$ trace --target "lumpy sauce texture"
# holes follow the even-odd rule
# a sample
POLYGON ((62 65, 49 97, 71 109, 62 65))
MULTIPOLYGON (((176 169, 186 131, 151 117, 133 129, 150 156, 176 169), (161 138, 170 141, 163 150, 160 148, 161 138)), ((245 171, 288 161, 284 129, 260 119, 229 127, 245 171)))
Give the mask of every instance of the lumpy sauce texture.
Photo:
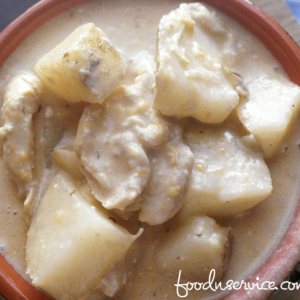
MULTIPOLYGON (((5 87, 11 78, 20 72, 33 73, 33 67, 39 58, 49 51, 80 25, 88 22, 92 22, 104 31, 111 42, 124 57, 129 60, 136 56, 141 51, 147 51, 150 55, 154 55, 156 50, 156 35, 159 22, 162 16, 179 7, 180 1, 139 1, 135 0, 125 1, 95 1, 78 6, 60 15, 44 25, 35 32, 25 41, 19 47, 10 57, 0 70, 0 99, 2 104, 5 87)), ((296 129, 299 125, 300 119, 297 118, 293 127, 281 146, 277 157, 266 161, 271 173, 273 185, 273 191, 270 197, 250 210, 234 217, 218 220, 219 225, 232 227, 234 236, 232 253, 227 271, 223 280, 239 280, 248 278, 265 262, 279 243, 292 220, 294 211, 299 197, 299 172, 298 167, 300 160, 300 134, 296 129)), ((129 251, 126 260, 127 278, 125 286, 118 292, 115 299, 177 299, 176 292, 174 285, 175 281, 158 274, 154 266, 153 253, 156 239, 168 232, 168 223, 151 228, 148 224, 143 226, 145 231, 129 251)), ((5 257, 24 278, 30 282, 30 278, 26 274, 25 250, 26 244, 26 236, 28 228, 23 211, 23 203, 18 199, 17 188, 5 171, 2 159, 0 159, 0 251, 5 257)), ((286 75, 279 64, 257 39, 231 19, 221 13, 217 12, 218 17, 226 23, 231 33, 231 38, 228 42, 226 50, 229 60, 234 66, 233 70, 242 75, 243 80, 248 81, 256 78, 266 73, 287 79, 286 75)), ((197 299, 201 296, 206 296, 215 299, 221 295, 208 291, 192 291, 189 299, 197 299)), ((89 296, 89 299, 99 299, 99 292, 89 296)), ((216 40, 216 49, 219 45, 216 40)), ((105 300, 106 296, 101 295, 105 300)))

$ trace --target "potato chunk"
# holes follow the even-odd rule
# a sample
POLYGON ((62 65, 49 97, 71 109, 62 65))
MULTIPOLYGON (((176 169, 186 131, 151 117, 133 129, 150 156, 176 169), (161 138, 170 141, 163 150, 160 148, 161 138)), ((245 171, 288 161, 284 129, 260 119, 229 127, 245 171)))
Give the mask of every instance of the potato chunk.
POLYGON ((225 129, 209 128, 199 126, 195 126, 187 130, 185 138, 195 157, 195 164, 192 172, 192 176, 186 199, 181 210, 181 217, 198 214, 202 214, 214 217, 233 215, 240 213, 254 206, 268 197, 272 191, 272 184, 269 170, 261 155, 245 147, 234 133, 225 129))
POLYGON ((66 175, 59 173, 53 179, 41 200, 37 211, 33 218, 28 234, 26 258, 28 267, 27 272, 31 277, 33 285, 42 289, 57 299, 77 299, 94 289, 112 266, 124 257, 127 251, 139 234, 131 235, 123 228, 112 221, 98 208, 90 204, 66 175))
POLYGON ((240 79, 219 60, 218 51, 212 39, 216 36, 224 34, 225 29, 219 22, 205 7, 198 3, 191 4, 181 4, 180 8, 163 17, 160 22, 157 38, 157 47, 156 60, 157 64, 156 81, 157 96, 154 104, 154 108, 159 110, 164 114, 168 116, 186 117, 191 116, 203 122, 212 123, 218 123, 223 121, 237 105, 239 101, 239 96, 236 90, 237 85, 240 79))
POLYGON ((20 196, 24 198, 33 192, 34 150, 33 114, 38 111, 40 99, 41 87, 40 81, 34 76, 22 74, 17 76, 11 80, 7 87, 4 97, 4 103, 2 109, 2 126, 0 129, 0 137, 3 144, 3 157, 5 164, 5 166, 9 173, 11 178, 15 181, 18 186, 20 196))
POLYGON ((127 66, 125 59, 119 54, 106 37, 103 31, 95 26, 91 22, 79 27, 62 42, 38 61, 35 67, 36 71, 46 86, 55 94, 71 102, 75 102, 84 101, 94 103, 102 103, 104 99, 114 91, 124 77, 127 66))
POLYGON ((247 86, 249 93, 248 99, 242 99, 237 108, 238 117, 243 124, 255 137, 267 157, 273 156, 288 130, 292 121, 298 113, 300 108, 300 88, 293 84, 282 79, 269 76, 262 76, 248 83, 247 86))
POLYGON ((56 166, 78 181, 82 180, 84 177, 82 173, 80 172, 79 163, 78 159, 73 148, 74 147, 66 147, 64 148, 60 148, 53 151, 52 152, 53 159, 56 166))
POLYGON ((182 226, 169 232, 167 236, 163 238, 156 248, 155 255, 155 263, 159 273, 173 279, 177 279, 181 269, 181 278, 185 278, 193 282, 199 282, 208 281, 209 273, 213 268, 216 272, 216 280, 218 281, 222 278, 223 274, 226 269, 230 251, 231 228, 222 228, 212 219, 208 217, 196 217, 183 224, 182 226))

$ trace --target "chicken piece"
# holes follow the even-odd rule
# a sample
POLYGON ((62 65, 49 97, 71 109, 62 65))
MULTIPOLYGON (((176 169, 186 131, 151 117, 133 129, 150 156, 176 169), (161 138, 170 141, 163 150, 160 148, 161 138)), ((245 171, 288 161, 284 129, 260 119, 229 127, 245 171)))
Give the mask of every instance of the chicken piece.
POLYGON ((86 199, 69 177, 63 173, 59 173, 53 178, 41 200, 34 216, 28 233, 26 253, 27 271, 31 278, 33 285, 44 290, 56 299, 78 299, 93 291, 114 265, 125 257, 126 253, 133 243, 142 233, 142 229, 135 235, 130 234, 126 229, 114 223, 104 211, 98 202, 91 206, 91 199, 86 199))
POLYGON ((187 188, 188 187, 191 173, 194 163, 194 156, 189 147, 184 144, 182 140, 182 132, 180 126, 172 122, 171 126, 175 126, 170 136, 170 140, 164 145, 149 152, 150 168, 151 169, 149 181, 138 200, 141 205, 141 210, 138 219, 151 225, 161 224, 165 222, 176 214, 182 206, 184 200, 186 196, 187 188))
POLYGON ((34 160, 33 183, 33 189, 32 196, 25 201, 24 206, 24 210, 29 221, 35 212, 38 203, 55 171, 52 167, 53 162, 52 151, 64 140, 73 145, 76 134, 77 126, 84 107, 81 103, 69 103, 62 98, 58 98, 43 88, 40 95, 38 112, 34 114, 33 121, 34 145, 34 160))
POLYGON ((45 184, 52 175, 51 173, 52 157, 51 152, 57 143, 58 143, 65 133, 72 133, 76 127, 80 116, 82 112, 82 104, 69 104, 62 99, 55 97, 45 89, 42 83, 35 76, 27 74, 20 74, 11 80, 7 87, 4 97, 4 103, 2 109, 2 126, 0 129, 0 135, 3 146, 3 160, 12 180, 15 181, 18 186, 20 198, 25 199, 24 208, 28 218, 30 219, 34 213, 37 204, 44 189, 45 184))
POLYGON ((180 118, 191 116, 203 122, 210 123, 219 123, 225 120, 232 110, 236 107, 239 102, 239 96, 236 88, 240 80, 238 76, 222 64, 214 38, 217 36, 223 36, 226 30, 216 17, 212 14, 202 5, 198 3, 181 4, 179 8, 164 16, 160 21, 157 38, 157 47, 156 60, 157 64, 156 81, 157 96, 154 103, 154 108, 160 110, 164 115, 180 117, 180 118))
POLYGON ((269 76, 266 75, 258 78, 248 83, 247 87, 249 92, 248 98, 242 99, 240 103, 236 109, 240 120, 243 124, 254 136, 261 147, 266 157, 270 157, 275 154, 280 144, 290 127, 300 109, 300 88, 294 84, 282 79, 269 76))
POLYGON ((187 128, 185 135, 185 140, 195 156, 195 162, 189 187, 186 199, 180 212, 181 220, 193 215, 206 215, 212 217, 218 217, 234 215, 246 211, 268 197, 272 191, 272 183, 269 170, 260 153, 255 152, 245 147, 242 142, 239 136, 230 130, 218 128, 208 128, 199 124, 187 128))
POLYGON ((119 87, 105 102, 104 104, 107 115, 114 123, 115 128, 121 131, 132 132, 145 148, 157 147, 168 138, 168 123, 163 119, 161 114, 156 110, 152 108, 155 96, 154 93, 155 86, 154 65, 149 56, 141 56, 143 61, 135 64, 140 67, 140 75, 136 77, 134 84, 128 86, 124 85, 119 87))
MULTIPOLYGON (((153 74, 156 68, 156 64, 153 55, 146 51, 141 51, 136 54, 128 58, 128 68, 126 72, 126 75, 124 79, 121 83, 122 85, 126 85, 128 86, 134 83, 136 78, 143 73, 147 72, 148 71, 153 70, 153 74)), ((152 82, 151 85, 155 84, 155 81, 152 82)))
POLYGON ((230 227, 224 228, 220 227, 214 220, 208 217, 195 217, 180 225, 180 227, 174 228, 163 237, 156 247, 154 256, 155 262, 158 272, 172 279, 177 279, 181 270, 181 277, 193 282, 207 282, 212 268, 216 273, 215 281, 220 281, 223 275, 226 270, 230 255, 232 232, 230 227))
POLYGON ((100 103, 117 88, 120 82, 124 77, 127 68, 127 64, 125 60, 110 43, 102 30, 96 27, 92 23, 88 23, 79 27, 61 43, 39 60, 35 66, 36 71, 45 85, 55 94, 71 102, 77 102, 84 101, 92 103, 100 103))
POLYGON ((123 133, 107 136, 101 132, 97 132, 96 128, 101 124, 101 116, 97 117, 97 110, 92 111, 95 106, 93 104, 90 111, 87 107, 81 121, 75 145, 78 156, 79 154, 81 165, 81 170, 88 182, 94 195, 102 204, 105 208, 110 209, 116 208, 123 210, 136 199, 146 184, 149 176, 150 171, 149 162, 145 152, 134 136, 129 133, 123 133), (87 124, 90 120, 93 124, 91 129, 87 129, 87 124), (93 114, 93 118, 89 117, 93 114))
POLYGON ((168 132, 167 122, 161 117, 160 113, 151 108, 154 100, 154 71, 145 68, 136 79, 134 84, 129 86, 121 86, 100 106, 96 104, 87 104, 79 125, 75 145, 75 151, 79 159, 82 173, 85 175, 95 197, 108 209, 116 209, 123 210, 134 202, 140 194, 148 181, 150 170, 149 162, 145 150, 159 145, 166 140, 168 132))
POLYGON ((4 97, 4 103, 2 109, 2 126, 0 129, 0 134, 3 145, 3 157, 6 169, 7 169, 13 181, 15 181, 18 187, 20 196, 25 199, 26 197, 30 198, 32 196, 33 186, 34 152, 33 115, 39 110, 39 104, 41 88, 39 80, 31 75, 23 74, 17 76, 11 80, 7 87, 4 97))

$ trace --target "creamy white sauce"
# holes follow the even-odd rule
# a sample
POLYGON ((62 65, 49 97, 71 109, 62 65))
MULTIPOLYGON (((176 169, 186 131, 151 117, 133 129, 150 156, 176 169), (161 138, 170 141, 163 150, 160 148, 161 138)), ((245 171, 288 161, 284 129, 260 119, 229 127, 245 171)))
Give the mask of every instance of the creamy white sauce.
MULTIPOLYGON (((60 15, 40 28, 24 41, 1 68, 0 73, 0 95, 2 104, 4 87, 14 75, 21 72, 33 73, 33 67, 39 58, 50 50, 67 36, 78 26, 87 22, 92 22, 103 30, 111 42, 125 58, 129 59, 142 50, 146 50, 154 56, 156 47, 156 34, 159 21, 161 17, 179 6, 180 1, 162 1, 158 0, 146 1, 131 0, 127 1, 118 1, 114 0, 94 2, 78 6, 67 12, 60 15)), ((223 281, 245 279, 252 275, 268 258, 277 246, 292 220, 295 209, 299 196, 299 190, 300 134, 296 129, 300 124, 298 117, 293 129, 281 147, 281 151, 276 160, 267 161, 271 174, 274 189, 271 197, 244 214, 225 220, 219 220, 219 225, 230 226, 234 229, 234 239, 232 256, 223 281)), ((128 275, 126 285, 118 294, 123 299, 177 299, 174 281, 157 274, 153 266, 152 252, 154 244, 153 240, 158 233, 145 226, 145 231, 137 244, 130 252, 128 256, 128 275)), ((21 275, 30 282, 26 274, 25 251, 27 226, 23 212, 23 204, 17 197, 17 187, 9 178, 0 159, 0 251, 21 275)), ((243 80, 248 81, 266 73, 287 78, 280 65, 260 43, 244 29, 221 13, 220 17, 226 21, 232 33, 232 40, 228 45, 228 52, 234 59, 236 55, 235 50, 239 49, 238 59, 240 63, 234 68, 235 72, 242 74, 243 80)), ((211 299, 219 297, 216 293, 199 291, 190 293, 192 300, 204 295, 211 299)), ((91 299, 99 299, 95 294, 91 299)))

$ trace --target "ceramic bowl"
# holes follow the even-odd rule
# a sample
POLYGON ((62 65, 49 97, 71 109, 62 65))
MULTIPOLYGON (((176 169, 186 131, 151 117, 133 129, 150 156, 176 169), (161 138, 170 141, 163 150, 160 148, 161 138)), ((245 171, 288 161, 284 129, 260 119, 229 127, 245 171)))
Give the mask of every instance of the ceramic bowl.
MULTIPOLYGON (((203 0, 202 2, 212 5, 224 12, 245 27, 254 35, 263 42, 283 67, 290 78, 295 83, 300 85, 300 49, 288 34, 269 16, 257 7, 249 2, 244 0, 203 0)), ((0 35, 0 66, 18 46, 25 39, 37 28, 52 18, 65 11, 81 3, 90 1, 88 0, 45 0, 40 2, 27 11, 6 28, 0 35)), ((290 226, 279 245, 268 260, 264 263, 252 278, 256 282, 256 277, 260 277, 260 282, 269 281, 274 281, 278 284, 286 278, 299 260, 300 232, 300 206, 299 204, 290 226)), ((24 280, 6 261, 0 254, 0 292, 7 300, 16 299, 23 300, 32 299, 36 300, 49 299, 48 297, 38 291, 24 280)), ((222 299, 230 300, 235 299, 266 299, 271 291, 260 291, 256 290, 250 291, 238 290, 222 299)))

